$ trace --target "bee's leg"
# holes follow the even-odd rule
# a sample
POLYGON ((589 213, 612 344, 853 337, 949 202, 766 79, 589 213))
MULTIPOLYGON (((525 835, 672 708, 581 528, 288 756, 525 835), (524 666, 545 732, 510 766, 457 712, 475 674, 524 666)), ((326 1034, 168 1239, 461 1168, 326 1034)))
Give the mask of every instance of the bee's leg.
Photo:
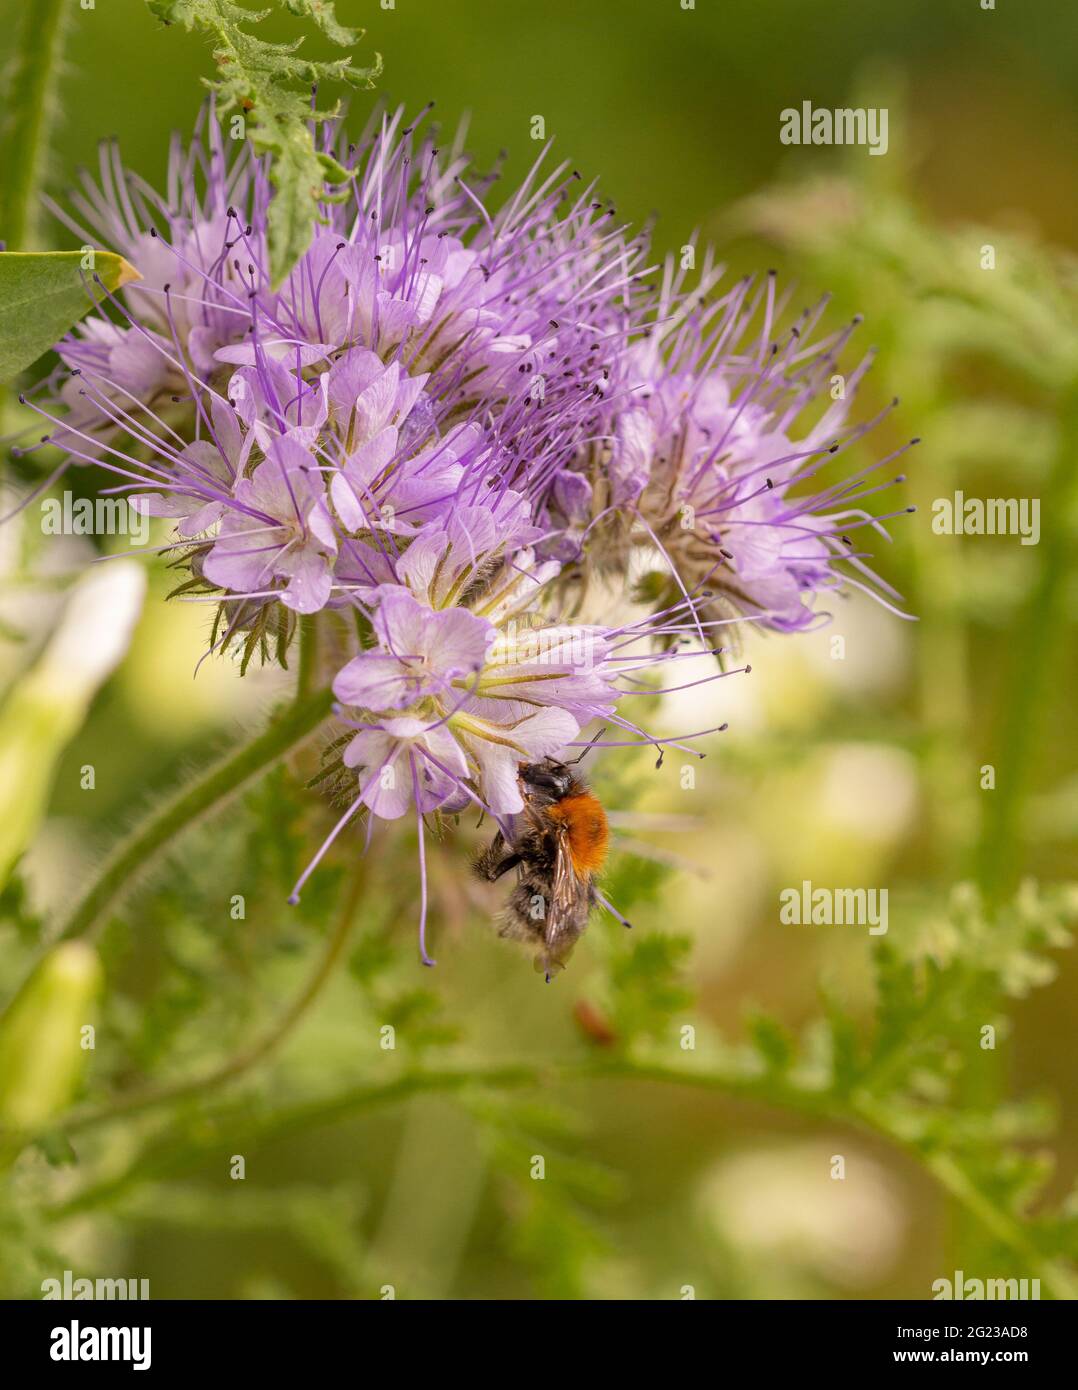
POLYGON ((499 863, 491 868, 488 874, 490 881, 495 881, 507 872, 516 867, 522 862, 522 856, 516 852, 508 855, 499 863))
POLYGON ((521 855, 512 852, 506 853, 507 846, 500 830, 486 849, 481 851, 474 861, 474 870, 478 877, 490 882, 494 882, 521 862, 521 855))

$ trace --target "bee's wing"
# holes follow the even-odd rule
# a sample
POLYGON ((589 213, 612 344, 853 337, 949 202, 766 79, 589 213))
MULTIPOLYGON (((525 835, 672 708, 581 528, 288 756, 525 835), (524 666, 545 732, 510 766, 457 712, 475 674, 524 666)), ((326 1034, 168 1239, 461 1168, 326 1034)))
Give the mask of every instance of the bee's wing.
POLYGON ((576 877, 570 852, 568 827, 560 827, 556 835, 556 848, 552 890, 552 898, 546 924, 545 939, 548 947, 557 947, 568 933, 577 934, 575 926, 581 890, 576 877))

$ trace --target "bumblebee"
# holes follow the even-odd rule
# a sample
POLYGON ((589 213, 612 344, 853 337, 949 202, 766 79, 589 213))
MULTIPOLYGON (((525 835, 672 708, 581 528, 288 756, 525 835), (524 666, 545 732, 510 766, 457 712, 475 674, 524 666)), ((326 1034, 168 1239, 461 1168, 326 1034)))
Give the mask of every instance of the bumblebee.
POLYGON ((583 781, 570 770, 573 765, 546 758, 537 763, 521 764, 517 773, 525 808, 515 819, 513 844, 509 844, 500 830, 473 864, 478 877, 492 883, 514 868, 520 872, 500 921, 500 935, 527 943, 535 948, 535 968, 549 980, 563 967, 585 929, 593 906, 599 900, 594 879, 605 861, 609 840, 609 829, 603 806, 583 781))

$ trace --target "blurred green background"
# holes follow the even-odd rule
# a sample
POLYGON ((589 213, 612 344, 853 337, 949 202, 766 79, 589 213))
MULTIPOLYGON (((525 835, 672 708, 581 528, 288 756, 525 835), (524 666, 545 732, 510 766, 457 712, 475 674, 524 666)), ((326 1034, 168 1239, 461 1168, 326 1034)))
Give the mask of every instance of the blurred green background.
MULTIPOLYGON (((448 130, 465 114, 479 165, 507 149, 506 189, 535 158, 531 117, 633 223, 657 213, 656 250, 679 249, 697 228, 737 273, 776 265, 808 301, 833 290, 833 323, 863 312, 862 345, 881 349, 860 408, 903 403, 862 448, 863 463, 919 434, 902 497, 920 510, 895 521, 878 567, 919 621, 906 623, 859 597, 836 605, 835 625, 811 636, 743 639, 754 671, 657 703, 651 722, 666 733, 730 721, 686 791, 677 759, 605 757, 594 772, 620 838, 610 880, 636 923, 631 946, 610 919, 596 921, 568 970, 550 990, 486 924, 495 901, 469 880, 470 826, 431 851, 434 973, 417 968, 415 834, 382 836, 364 879, 353 934, 338 953, 332 936, 360 841, 343 841, 297 912, 281 906, 291 878, 334 821, 332 808, 301 788, 310 757, 272 775, 241 806, 194 833, 111 922, 100 944, 107 982, 79 1101, 88 1111, 239 1059, 235 1073, 137 1112, 47 1134, 15 1162, 0 1208, 0 1293, 25 1298, 61 1272, 149 1278, 154 1297, 460 1298, 927 1297, 957 1266, 983 1277, 1059 1273, 1054 1291, 1072 1293, 1078 1117, 1073 1106, 1078 965, 1059 947, 1078 818, 1078 754, 1073 729, 1078 360, 1074 299, 1078 58, 1066 5, 774 0, 620 1, 338 3, 385 60, 379 95, 415 110, 431 98, 448 130), (808 878, 818 885, 887 885, 891 902, 887 942, 855 929, 780 925, 777 893, 808 878), (803 103, 889 107, 889 154, 779 144, 779 110, 803 103), (933 535, 931 502, 960 488, 969 496, 1040 497, 1042 541, 933 535), (341 965, 279 1045, 246 1057, 330 952, 341 965), (689 1087, 640 1073, 695 1063, 684 1028, 697 1029, 701 1068, 730 1083, 689 1087), (1005 907, 1028 876, 1045 886, 1047 906, 1005 907), (863 1070, 844 1084, 836 1058, 849 1039, 863 1070), (930 991, 929 1006, 886 1007, 905 987, 930 991), (962 1201, 949 1153, 979 1195, 962 1201), (982 1025, 998 1026, 996 1051, 979 1048, 982 1025), (882 985, 874 970, 883 947, 894 955, 882 985)), ((0 976, 6 1001, 46 931, 115 837, 184 773, 258 720, 291 678, 208 663, 192 678, 209 629, 204 609, 161 602, 171 583, 158 561, 131 647, 60 757, 39 831, 1 901, 0 976)), ((102 0, 73 19, 49 189, 61 194, 104 135, 118 135, 126 163, 152 182, 162 179, 170 131, 191 128, 210 56, 200 38, 161 27, 137 0, 102 0)), ((43 539, 32 518, 0 531, 0 721, 46 640, 92 543, 43 539)), ((292 36, 299 23, 275 16, 267 32, 292 36)), ((23 7, 2 4, 3 34, 23 7)))

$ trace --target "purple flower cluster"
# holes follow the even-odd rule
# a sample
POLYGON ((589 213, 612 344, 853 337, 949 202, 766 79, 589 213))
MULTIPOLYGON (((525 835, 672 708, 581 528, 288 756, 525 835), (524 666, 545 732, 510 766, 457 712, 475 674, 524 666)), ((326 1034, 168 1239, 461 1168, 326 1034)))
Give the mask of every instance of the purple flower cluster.
POLYGON ((61 365, 33 400, 71 462, 100 465, 118 479, 112 490, 175 522, 174 550, 191 570, 187 590, 219 605, 211 649, 258 648, 270 632, 291 638, 299 616, 334 610, 354 618, 355 649, 331 680, 348 737, 341 756, 356 781, 350 806, 306 873, 355 814, 390 820, 414 813, 422 842, 425 817, 479 807, 504 827, 524 809, 517 768, 585 743, 580 731, 595 718, 622 731, 608 745, 656 742, 625 713, 632 696, 650 691, 649 671, 716 647, 709 631, 740 616, 786 631, 821 620, 814 597, 847 582, 879 589, 848 533, 880 523, 858 506, 867 471, 815 491, 797 489, 870 427, 848 427, 845 413, 867 362, 843 379, 837 364, 849 329, 809 345, 822 306, 777 335, 782 310, 772 276, 718 293, 719 272, 707 261, 691 292, 671 265, 651 284, 646 238, 630 237, 574 171, 536 169, 495 214, 485 207, 491 177, 473 178, 459 148, 443 151, 396 115, 379 117, 356 145, 334 148, 352 176, 345 201, 327 202, 311 247, 279 288, 269 282, 266 246, 267 172, 245 147, 231 162, 211 110, 201 139, 173 147, 164 196, 123 170, 112 146, 102 150, 100 177, 57 213, 79 237, 123 253, 142 274, 58 346, 61 365), (576 620, 592 576, 622 605, 603 623, 576 620), (628 582, 651 576, 646 604, 628 605, 628 582), (833 400, 808 428, 797 429, 813 401, 830 391, 833 400))
POLYGON ((780 328, 787 307, 777 294, 774 271, 759 284, 749 276, 719 295, 722 272, 707 259, 693 291, 685 290, 686 273, 667 261, 655 301, 614 364, 600 430, 559 482, 556 502, 567 533, 589 541, 597 561, 625 573, 636 551, 660 582, 650 587, 668 599, 693 593, 698 610, 714 616, 733 613, 776 631, 797 631, 828 619, 814 604, 819 595, 846 586, 865 589, 886 605, 900 596, 869 569, 851 534, 867 527, 886 537, 883 521, 860 506, 865 498, 905 480, 900 474, 877 484, 869 480, 919 441, 915 439, 852 475, 836 469, 835 459, 861 440, 898 402, 864 424, 848 424, 848 410, 872 359, 869 353, 846 375, 839 362, 859 319, 823 338, 810 338, 827 305, 826 299, 780 328), (832 480, 820 488, 813 483, 827 469, 832 480))

